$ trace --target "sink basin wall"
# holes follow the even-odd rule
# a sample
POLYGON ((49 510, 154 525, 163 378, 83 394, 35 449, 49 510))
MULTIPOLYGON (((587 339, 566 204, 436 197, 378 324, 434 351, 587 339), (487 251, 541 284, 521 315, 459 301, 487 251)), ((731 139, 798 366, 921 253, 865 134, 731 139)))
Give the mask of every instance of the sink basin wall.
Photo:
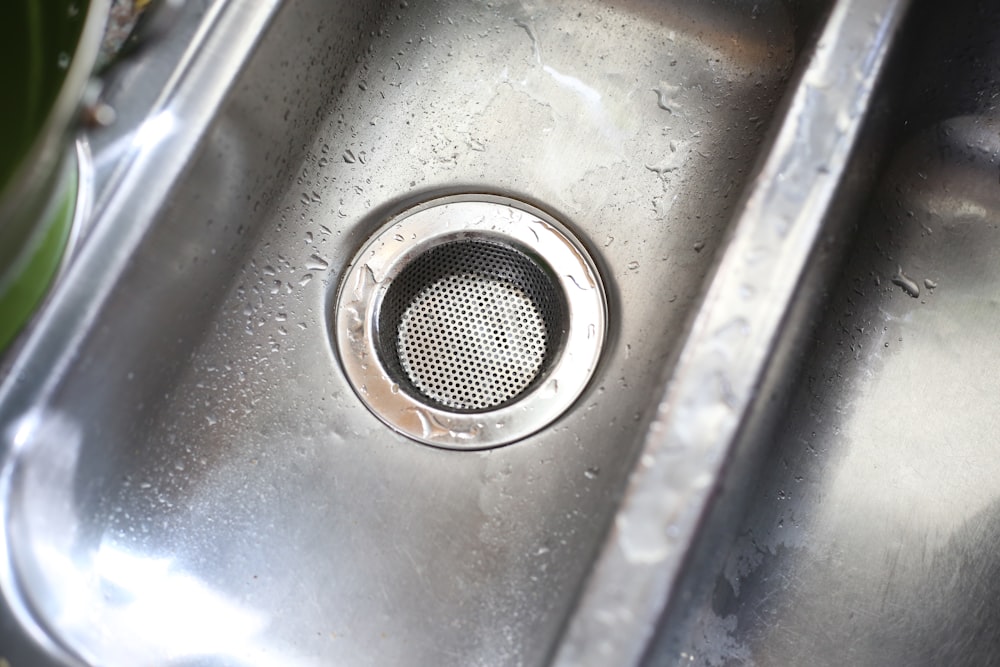
POLYGON ((997 660, 996 617, 997 458, 995 450, 996 326, 997 117, 995 103, 1000 56, 995 39, 1000 14, 988 2, 920 6, 907 28, 908 38, 892 71, 885 102, 894 112, 886 132, 886 159, 873 180, 874 191, 857 218, 856 235, 779 426, 760 481, 721 571, 713 573, 709 593, 690 609, 697 610, 685 641, 670 654, 696 656, 694 663, 710 664, 718 656, 758 665, 811 664, 991 664, 997 660))

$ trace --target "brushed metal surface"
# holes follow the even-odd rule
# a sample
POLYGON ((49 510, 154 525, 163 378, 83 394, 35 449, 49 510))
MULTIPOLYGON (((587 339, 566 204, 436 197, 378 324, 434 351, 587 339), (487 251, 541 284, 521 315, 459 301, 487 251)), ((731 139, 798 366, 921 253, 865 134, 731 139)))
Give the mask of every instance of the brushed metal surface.
POLYGON ((164 86, 139 91, 151 111, 128 109, 124 85, 117 92, 125 126, 94 135, 98 190, 92 222, 78 253, 0 384, 0 493, 4 507, 0 628, 18 628, 4 658, 37 664, 180 665, 477 665, 600 662, 635 664, 650 639, 701 517, 710 517, 712 486, 744 419, 792 292, 846 162, 903 3, 880 1, 877 10, 841 0, 815 35, 812 21, 825 3, 591 1, 578 3, 348 2, 223 0, 190 7, 178 23, 191 29, 181 47, 166 38, 173 68, 138 59, 164 86), (364 241, 391 216, 420 201, 467 192, 500 194, 538 205, 574 229, 593 257, 608 290, 609 333, 596 376, 576 404, 552 426, 511 446, 486 452, 457 452, 420 446, 386 427, 365 408, 338 366, 327 327, 342 272, 364 241), (599 592, 618 585, 649 602, 606 625, 599 592), (620 568, 598 553, 621 546, 623 516, 637 542, 620 568), (700 471, 689 479, 656 473, 679 451, 700 471), (677 449, 662 446, 670 424, 705 433, 677 449), (746 255, 763 232, 781 240, 769 253, 746 255), (716 383, 720 360, 733 357, 735 384, 716 383), (678 525, 667 504, 680 498, 686 520, 678 525))
POLYGON ((996 372, 1000 251, 1000 119, 996 107, 1000 69, 1000 12, 992 3, 960 2, 925 6, 907 27, 909 48, 892 74, 898 88, 888 161, 857 224, 857 238, 833 290, 833 298, 809 352, 738 534, 710 595, 701 601, 686 644, 663 662, 702 665, 988 665, 1000 662, 1000 608, 997 604, 998 542, 1000 538, 1000 459, 996 451, 998 376, 996 372))
POLYGON ((795 304, 816 260, 830 240, 826 216, 844 179, 906 4, 892 0, 881 2, 837 2, 818 37, 817 47, 789 93, 786 116, 738 208, 731 238, 723 249, 675 365, 668 369, 667 382, 610 531, 556 657, 556 665, 639 664, 651 650, 653 665, 664 660, 656 641, 663 624, 674 625, 669 606, 687 606, 688 582, 718 550, 733 516, 742 508, 744 486, 755 474, 758 463, 752 442, 744 437, 771 399, 770 377, 788 370, 780 357, 799 326, 796 321, 810 316, 795 304))

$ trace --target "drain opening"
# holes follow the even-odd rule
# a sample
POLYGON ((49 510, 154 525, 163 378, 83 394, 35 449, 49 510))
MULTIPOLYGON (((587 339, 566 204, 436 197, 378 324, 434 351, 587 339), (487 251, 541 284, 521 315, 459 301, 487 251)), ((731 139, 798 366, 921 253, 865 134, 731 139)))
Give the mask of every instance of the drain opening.
POLYGON ((468 450, 499 446, 524 438, 552 423, 575 403, 596 370, 605 335, 607 315, 602 281, 581 243, 558 220, 525 203, 492 194, 453 195, 418 205, 388 221, 358 251, 344 275, 331 314, 332 334, 345 375, 361 401, 382 421, 405 436, 429 445, 468 450))
POLYGON ((468 239, 442 244, 419 255, 400 272, 384 296, 379 316, 379 348, 386 368, 400 379, 400 385, 434 406, 457 412, 483 412, 512 403, 542 380, 557 356, 564 329, 565 307, 558 287, 539 263, 511 245, 484 239, 468 239))

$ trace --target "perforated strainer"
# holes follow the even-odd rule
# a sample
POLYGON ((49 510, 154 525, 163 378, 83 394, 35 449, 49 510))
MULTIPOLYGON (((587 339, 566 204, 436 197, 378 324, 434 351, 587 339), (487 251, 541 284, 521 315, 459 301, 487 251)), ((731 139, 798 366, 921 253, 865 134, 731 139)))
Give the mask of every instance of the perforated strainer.
POLYGON ((533 433, 558 417, 581 393, 595 368, 603 341, 606 317, 603 290, 595 269, 579 243, 556 221, 523 203, 492 196, 463 196, 434 201, 402 214, 377 233, 356 256, 341 287, 334 318, 337 347, 347 376, 363 402, 383 421, 411 438, 443 447, 471 449, 502 445, 533 433))

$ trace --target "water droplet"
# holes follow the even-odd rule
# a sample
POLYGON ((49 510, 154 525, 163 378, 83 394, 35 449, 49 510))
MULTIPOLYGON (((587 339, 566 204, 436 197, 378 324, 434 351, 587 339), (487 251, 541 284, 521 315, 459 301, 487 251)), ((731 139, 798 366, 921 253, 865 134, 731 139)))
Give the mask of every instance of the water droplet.
POLYGON ((75 2, 68 4, 67 13, 70 18, 74 18, 79 15, 80 11, 79 5, 75 2))
POLYGON ((531 41, 532 49, 535 61, 539 66, 542 62, 541 47, 532 25, 529 22, 516 18, 514 20, 515 25, 525 30, 531 41))
POLYGON ((346 150, 343 155, 343 161, 349 164, 352 164, 356 162, 356 158, 354 154, 351 150, 346 150))
POLYGON ((640 263, 636 260, 632 260, 634 261, 629 262, 627 266, 628 270, 634 271, 638 270, 640 266, 640 263))
POLYGON ((64 70, 68 68, 70 64, 71 59, 69 54, 64 52, 59 52, 57 63, 59 68, 64 70))
POLYGON ((920 294, 920 289, 916 282, 907 276, 906 276, 901 267, 897 267, 897 273, 892 279, 893 284, 898 286, 909 296, 913 298, 918 298, 920 294))
POLYGON ((392 383, 390 386, 390 393, 395 395, 399 393, 399 385, 396 383, 392 383))
POLYGON ((437 419, 420 408, 414 407, 409 410, 412 410, 417 417, 421 425, 422 435, 425 439, 433 439, 448 436, 449 430, 439 423, 437 419))
POLYGON ((677 102, 673 99, 679 90, 677 86, 670 85, 662 81, 658 88, 651 89, 657 94, 657 104, 659 108, 669 113, 674 114, 679 106, 677 102))
POLYGON ((324 167, 328 166, 329 162, 329 159, 325 157, 321 157, 318 161, 318 166, 320 167, 324 167))
POLYGON ((595 285, 588 275, 585 277, 584 284, 581 284, 581 282, 575 275, 571 274, 567 274, 567 276, 570 280, 577 288, 581 290, 588 291, 594 289, 595 285))
POLYGON ((597 478, 600 473, 600 467, 588 467, 584 472, 585 477, 588 479, 593 479, 597 478))
POLYGON ((299 286, 304 286, 308 284, 313 278, 312 274, 307 273, 302 276, 298 282, 299 286))
POLYGON ((935 289, 938 285, 937 282, 934 281, 928 278, 924 278, 924 284, 926 288, 931 290, 935 289))
POLYGON ((306 264, 305 269, 310 270, 322 271, 329 268, 329 262, 316 254, 312 254, 306 264))
POLYGON ((698 241, 694 243, 693 248, 696 252, 701 252, 701 251, 705 246, 705 242, 703 241, 698 241))
POLYGON ((287 314, 283 312, 280 312, 275 315, 275 320, 279 322, 285 322, 287 319, 287 314))

